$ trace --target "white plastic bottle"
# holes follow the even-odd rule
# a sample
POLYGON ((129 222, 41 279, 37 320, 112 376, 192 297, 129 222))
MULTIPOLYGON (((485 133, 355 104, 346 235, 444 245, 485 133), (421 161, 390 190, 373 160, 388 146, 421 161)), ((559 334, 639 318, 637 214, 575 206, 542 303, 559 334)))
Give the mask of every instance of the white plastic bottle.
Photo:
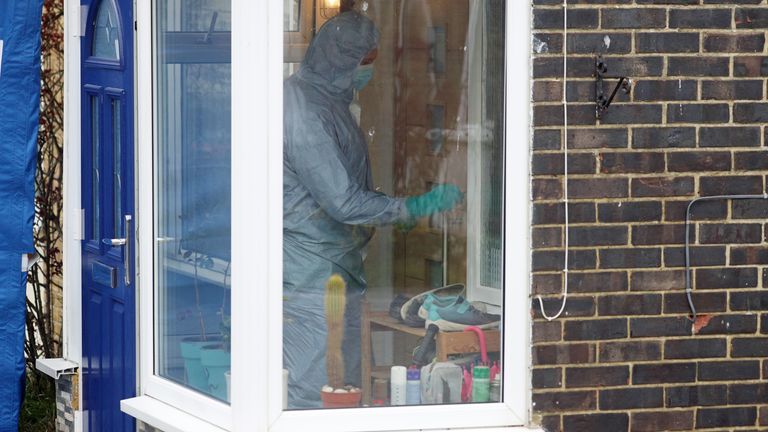
POLYGON ((391 368, 390 387, 390 393, 391 405, 394 406, 406 405, 407 377, 407 369, 403 366, 394 366, 391 368))

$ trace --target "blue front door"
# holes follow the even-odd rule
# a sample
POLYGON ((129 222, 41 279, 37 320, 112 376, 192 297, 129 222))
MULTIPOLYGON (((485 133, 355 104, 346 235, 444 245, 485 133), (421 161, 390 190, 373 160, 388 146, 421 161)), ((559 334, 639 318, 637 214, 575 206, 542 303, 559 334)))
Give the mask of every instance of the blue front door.
POLYGON ((135 298, 133 265, 134 259, 134 220, 133 45, 133 8, 131 0, 82 0, 87 9, 87 24, 81 47, 82 69, 82 147, 82 200, 84 212, 84 231, 82 248, 83 312, 83 406, 86 430, 93 432, 111 432, 134 431, 134 420, 120 412, 120 401, 135 395, 136 377, 135 298))

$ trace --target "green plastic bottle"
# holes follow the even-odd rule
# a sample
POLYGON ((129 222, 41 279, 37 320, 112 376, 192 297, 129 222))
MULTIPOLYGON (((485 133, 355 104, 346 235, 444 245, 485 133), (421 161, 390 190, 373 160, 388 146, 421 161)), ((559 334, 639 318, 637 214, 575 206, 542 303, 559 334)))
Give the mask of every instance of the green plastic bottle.
POLYGON ((489 402, 490 394, 490 369, 486 366, 476 366, 473 371, 472 394, 472 402, 489 402))

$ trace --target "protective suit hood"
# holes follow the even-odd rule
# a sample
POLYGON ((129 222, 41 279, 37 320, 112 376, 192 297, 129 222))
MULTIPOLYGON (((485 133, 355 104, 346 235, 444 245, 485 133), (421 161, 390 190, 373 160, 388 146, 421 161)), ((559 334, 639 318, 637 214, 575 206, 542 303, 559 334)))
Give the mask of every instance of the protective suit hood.
POLYGON ((349 11, 338 15, 326 22, 317 33, 309 48, 298 72, 299 77, 333 95, 351 99, 353 92, 353 72, 363 58, 377 46, 380 34, 371 20, 355 11, 349 11))

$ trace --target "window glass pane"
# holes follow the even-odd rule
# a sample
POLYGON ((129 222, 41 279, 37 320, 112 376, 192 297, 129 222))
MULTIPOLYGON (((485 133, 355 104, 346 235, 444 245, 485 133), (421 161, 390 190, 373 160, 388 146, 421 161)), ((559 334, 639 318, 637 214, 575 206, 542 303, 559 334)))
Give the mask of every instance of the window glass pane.
POLYGON ((113 0, 102 0, 100 4, 96 17, 94 35, 91 54, 95 57, 112 60, 118 60, 120 55, 120 34, 119 21, 113 0))
POLYGON ((230 289, 231 117, 230 113, 231 85, 228 45, 231 14, 230 0, 182 1, 165 0, 157 2, 155 101, 157 115, 155 123, 155 245, 156 357, 156 374, 220 400, 228 401, 230 353, 230 289), (199 43, 211 27, 222 37, 212 38, 210 44, 199 43), (215 50, 228 50, 225 54, 212 55, 211 45, 225 40, 227 45, 216 45, 215 50), (197 43, 179 43, 179 38, 168 35, 188 35, 188 39, 197 43))
POLYGON ((113 186, 114 190, 113 197, 114 201, 113 205, 114 209, 114 238, 122 237, 125 234, 123 230, 122 192, 121 194, 122 184, 122 146, 121 142, 122 132, 122 123, 121 102, 118 100, 112 100, 112 111, 113 155, 113 186))
MULTIPOLYGON (((482 403, 500 400, 500 365, 504 167, 505 0, 357 0, 352 11, 345 10, 352 1, 315 1, 315 14, 324 21, 300 59, 286 54, 284 93, 284 367, 288 373, 288 409, 420 404, 482 403), (470 326, 480 327, 488 348, 487 357, 480 352, 479 336, 462 331, 470 326), (342 10, 336 17, 325 18, 332 3, 342 10), (473 392, 466 393, 465 372, 473 378, 473 392)), ((285 53, 294 53, 286 39, 285 53)))
POLYGON ((100 150, 100 110, 99 97, 95 95, 90 95, 90 111, 91 117, 90 121, 91 147, 91 170, 92 198, 91 196, 92 214, 91 239, 101 242, 100 225, 100 150))
POLYGON ((284 21, 284 31, 294 32, 299 31, 300 22, 301 0, 285 0, 284 21))

